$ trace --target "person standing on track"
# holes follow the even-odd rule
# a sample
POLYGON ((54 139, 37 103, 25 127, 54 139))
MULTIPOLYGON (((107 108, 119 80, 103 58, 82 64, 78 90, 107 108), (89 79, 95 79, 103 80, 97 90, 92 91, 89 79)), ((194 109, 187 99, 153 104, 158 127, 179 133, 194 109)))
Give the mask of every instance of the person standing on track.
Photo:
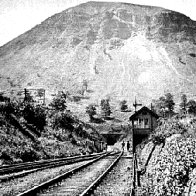
POLYGON ((129 152, 130 148, 130 144, 128 140, 127 142, 127 152, 129 152))
POLYGON ((107 143, 105 143, 105 150, 107 153, 107 143))
POLYGON ((122 145, 122 151, 124 151, 125 142, 123 140, 122 145))

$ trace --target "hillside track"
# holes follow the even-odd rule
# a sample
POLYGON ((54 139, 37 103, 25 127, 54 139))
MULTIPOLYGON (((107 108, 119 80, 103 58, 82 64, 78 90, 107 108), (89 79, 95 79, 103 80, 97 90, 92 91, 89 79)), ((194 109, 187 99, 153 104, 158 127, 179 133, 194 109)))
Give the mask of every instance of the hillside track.
POLYGON ((94 158, 99 157, 99 156, 105 154, 103 153, 95 153, 97 154, 86 155, 76 156, 65 158, 49 160, 40 161, 36 162, 30 162, 26 163, 16 164, 5 166, 1 166, 0 169, 0 182, 5 182, 5 181, 20 177, 22 177, 31 173, 34 172, 45 169, 57 167, 78 162, 94 159, 94 158))
POLYGON ((20 194, 17 196, 34 195, 40 196, 53 195, 78 195, 82 194, 83 195, 87 195, 84 193, 89 191, 87 190, 89 186, 93 186, 92 184, 102 175, 110 165, 114 163, 114 160, 119 159, 122 154, 118 153, 110 153, 103 155, 89 162, 71 170, 61 175, 57 176, 50 180, 20 194))

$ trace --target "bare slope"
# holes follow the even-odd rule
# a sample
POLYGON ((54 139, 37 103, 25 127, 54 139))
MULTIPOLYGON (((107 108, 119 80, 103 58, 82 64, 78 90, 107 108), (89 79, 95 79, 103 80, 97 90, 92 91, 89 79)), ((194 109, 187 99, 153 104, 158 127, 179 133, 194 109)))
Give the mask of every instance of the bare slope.
POLYGON ((27 87, 41 87, 45 88, 51 92, 57 90, 67 90, 73 92, 80 90, 84 79, 88 80, 90 92, 85 94, 91 98, 87 102, 94 102, 98 101, 102 98, 109 96, 116 100, 124 98, 132 102, 135 96, 139 97, 144 103, 163 94, 166 90, 179 96, 181 92, 193 94, 196 88, 196 23, 189 18, 179 13, 155 7, 118 3, 89 2, 66 10, 49 18, 29 31, 18 37, 0 48, 0 89, 15 89, 27 87))

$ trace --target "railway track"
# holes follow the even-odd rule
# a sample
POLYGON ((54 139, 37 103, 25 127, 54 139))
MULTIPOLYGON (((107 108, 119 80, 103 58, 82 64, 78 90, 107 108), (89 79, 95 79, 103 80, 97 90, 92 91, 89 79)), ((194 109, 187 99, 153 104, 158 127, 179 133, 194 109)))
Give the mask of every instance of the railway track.
POLYGON ((73 169, 67 172, 55 177, 54 178, 47 181, 24 192, 17 195, 18 196, 24 196, 29 195, 27 196, 35 195, 39 196, 66 195, 74 196, 75 195, 84 196, 93 193, 93 191, 99 184, 103 179, 112 169, 117 163, 120 159, 122 155, 122 153, 116 153, 108 154, 110 153, 106 154, 103 154, 87 163, 73 169))
POLYGON ((5 182, 5 181, 20 177, 22 177, 31 173, 34 172, 44 169, 45 169, 62 166, 68 164, 70 164, 82 161, 89 160, 93 159, 100 156, 100 155, 104 155, 106 153, 98 153, 89 155, 75 156, 66 158, 51 160, 47 160, 35 162, 32 162, 17 164, 6 166, 1 166, 0 169, 0 182, 5 182))
POLYGON ((131 196, 132 180, 133 180, 132 161, 133 161, 132 157, 127 156, 123 156, 113 168, 109 173, 101 182, 95 189, 92 195, 95 196, 131 196))

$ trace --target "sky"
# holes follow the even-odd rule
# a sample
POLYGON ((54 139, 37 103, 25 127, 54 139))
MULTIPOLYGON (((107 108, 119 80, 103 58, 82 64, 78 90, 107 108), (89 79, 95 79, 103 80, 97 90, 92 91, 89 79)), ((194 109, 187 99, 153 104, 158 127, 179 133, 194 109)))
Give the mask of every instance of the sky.
MULTIPOLYGON (((86 0, 0 0, 0 47, 6 43, 21 34, 32 28, 36 25, 39 24, 47 18, 66 9, 77 5, 82 3, 89 2, 86 0)), ((110 2, 124 2, 136 4, 157 6, 172 10, 177 11, 186 15, 190 17, 191 19, 196 21, 196 0, 104 0, 110 2)))

